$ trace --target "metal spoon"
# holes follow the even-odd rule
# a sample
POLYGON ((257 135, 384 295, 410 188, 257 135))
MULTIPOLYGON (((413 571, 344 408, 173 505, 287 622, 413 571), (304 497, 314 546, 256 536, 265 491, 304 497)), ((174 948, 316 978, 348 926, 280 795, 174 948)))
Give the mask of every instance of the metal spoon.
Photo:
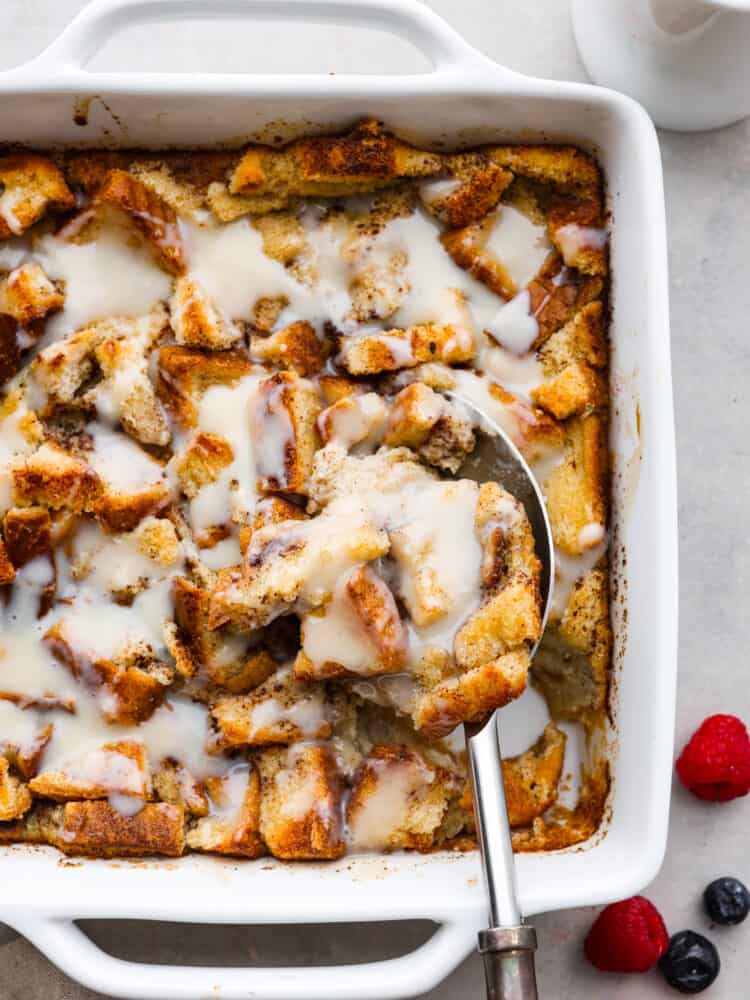
MULTIPOLYGON (((523 922, 518 902, 513 852, 503 779, 497 712, 493 712, 481 722, 464 725, 471 771, 477 832, 489 905, 490 927, 479 933, 478 948, 483 957, 488 1000, 538 1000, 534 959, 536 936, 534 928, 523 922)), ((484 433, 477 436, 477 445, 459 471, 459 476, 481 482, 497 480, 524 505, 534 536, 541 567, 540 589, 542 597, 544 628, 551 603, 554 581, 554 552, 551 528, 540 488, 525 460, 503 430, 481 410, 461 395, 452 393, 454 399, 473 413, 484 433)))

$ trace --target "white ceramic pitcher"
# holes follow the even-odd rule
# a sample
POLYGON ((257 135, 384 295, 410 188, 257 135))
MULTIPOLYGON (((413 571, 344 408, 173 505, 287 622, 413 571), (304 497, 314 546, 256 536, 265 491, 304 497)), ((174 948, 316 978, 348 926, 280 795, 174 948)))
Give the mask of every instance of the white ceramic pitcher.
POLYGON ((647 109, 658 126, 685 131, 709 129, 729 124, 750 115, 750 0, 572 0, 573 27, 580 55, 589 74, 595 82, 629 94, 647 109))

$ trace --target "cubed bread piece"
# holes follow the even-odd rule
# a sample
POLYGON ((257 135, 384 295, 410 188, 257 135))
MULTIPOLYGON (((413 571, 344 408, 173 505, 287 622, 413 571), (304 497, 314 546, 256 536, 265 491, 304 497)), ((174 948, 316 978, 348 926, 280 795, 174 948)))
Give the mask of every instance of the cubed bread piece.
POLYGON ((200 283, 190 276, 180 276, 175 283, 173 295, 170 301, 170 320, 178 344, 182 345, 210 350, 223 350, 233 346, 242 338, 242 330, 223 314, 206 293, 200 283))
POLYGON ((565 146, 545 146, 507 145, 505 146, 485 146, 482 151, 495 163, 517 175, 565 189, 598 189, 600 182, 599 172, 593 159, 575 147, 565 146))
POLYGON ((565 425, 566 433, 564 460, 549 473, 543 484, 555 544, 566 554, 578 555, 600 542, 607 519, 607 476, 608 460, 606 419, 598 412, 569 420, 565 425))
POLYGON ((247 746, 262 746, 278 743, 288 744, 301 740, 317 740, 330 738, 332 730, 330 701, 324 685, 311 683, 305 684, 296 679, 290 667, 276 672, 249 694, 227 696, 217 699, 210 712, 218 730, 217 745, 223 749, 247 746))
POLYGON ((148 370, 148 353, 166 329, 166 312, 160 305, 151 313, 137 319, 117 319, 98 324, 96 328, 100 336, 94 348, 94 356, 104 378, 92 391, 100 417, 110 422, 118 420, 129 435, 142 443, 163 446, 170 442, 171 433, 163 406, 157 397, 148 370))
POLYGON ((16 574, 15 569, 10 559, 3 539, 0 537, 0 587, 7 585, 13 582, 16 574))
POLYGON ((607 366, 608 347, 603 325, 603 311, 601 302, 593 301, 582 308, 560 329, 551 335, 538 352, 546 380, 531 392, 532 399, 559 419, 566 419, 593 409, 606 406, 608 401, 607 384, 604 374, 598 370, 607 366))
POLYGON ((21 349, 18 334, 18 324, 11 316, 0 313, 0 385, 16 374, 19 369, 21 361, 21 349))
POLYGON ((30 455, 18 458, 12 464, 13 490, 15 501, 23 505, 40 505, 55 509, 65 508, 77 514, 91 507, 102 492, 102 483, 94 471, 86 462, 52 442, 46 442, 30 455))
POLYGON ((52 556, 52 522, 48 511, 41 507, 29 507, 27 508, 12 508, 6 513, 3 524, 6 552, 13 566, 18 569, 40 556, 52 556))
POLYGON ((208 625, 210 593, 181 577, 175 577, 172 595, 175 618, 174 623, 168 623, 165 634, 168 649, 175 659, 177 669, 184 677, 196 679, 190 690, 195 697, 202 697, 218 689, 236 694, 243 693, 256 687, 265 680, 277 669, 277 664, 263 648, 248 649, 248 637, 221 630, 209 630, 208 625))
POLYGON ((54 342, 44 349, 34 358, 31 369, 35 379, 55 402, 77 405, 90 405, 90 397, 82 398, 81 388, 95 375, 95 349, 102 336, 100 329, 96 325, 79 330, 60 341, 54 342))
POLYGON ((410 486, 436 480, 435 474, 416 461, 412 452, 405 448, 381 448, 375 454, 362 456, 350 455, 340 442, 331 442, 316 453, 313 475, 310 481, 308 511, 326 507, 334 499, 372 491, 395 492, 410 486))
POLYGON ((478 587, 471 546, 462 546, 458 539, 473 528, 478 491, 477 483, 467 480, 434 482, 427 479, 417 491, 412 492, 413 501, 410 516, 389 530, 392 556, 398 565, 399 593, 415 625, 421 628, 433 624, 458 610, 478 587))
MULTIPOLYGON (((53 735, 54 727, 52 723, 47 723, 35 736, 25 743, 10 743, 6 741, 0 741, 0 754, 4 755, 21 776, 27 782, 36 775, 44 753, 53 735)), ((64 706, 60 703, 55 704, 55 708, 64 710, 68 707, 73 710, 75 706, 71 701, 70 706, 64 706)), ((32 698, 30 703, 24 699, 24 704, 31 708, 38 708, 32 698)), ((49 700, 57 703, 56 699, 49 700)))
POLYGON ((75 197, 67 186, 64 176, 51 160, 35 154, 23 152, 0 157, 0 183, 2 190, 0 197, 0 239, 6 239, 14 235, 20 235, 40 219, 49 207, 56 209, 68 209, 75 206, 75 197))
MULTIPOLYGON (((134 162, 125 165, 131 174, 172 209, 179 218, 184 218, 199 224, 204 220, 207 207, 205 197, 205 184, 197 183, 191 178, 177 176, 168 164, 155 159, 147 160, 143 162, 134 162)), ((211 152, 191 150, 189 154, 199 159, 211 152)), ((221 176, 221 168, 215 176, 221 176)))
POLYGON ((323 374, 318 377, 318 382, 320 393, 326 406, 330 406, 342 399, 354 396, 368 391, 369 387, 358 380, 341 375, 333 375, 323 374))
POLYGON ((133 540, 140 553, 160 566, 166 568, 170 568, 176 565, 182 553, 182 546, 176 529, 172 521, 165 517, 160 518, 150 517, 144 519, 135 530, 133 540))
POLYGON ((290 265, 306 250, 308 243, 305 230, 296 213, 290 212, 276 212, 260 216, 253 220, 254 227, 261 233, 263 240, 263 253, 285 265, 290 265))
POLYGON ((448 388, 455 388, 458 395, 471 399, 506 431, 527 460, 532 462, 545 458, 563 447, 565 436, 564 427, 542 409, 529 405, 526 401, 510 392, 485 374, 462 370, 455 373, 454 383, 448 388))
POLYGON ((453 774, 429 761, 417 751, 404 745, 380 744, 374 747, 357 769, 346 809, 350 845, 358 850, 390 850, 410 848, 426 851, 433 846, 450 801, 458 795, 460 786, 453 774))
POLYGON ((528 826, 556 802, 563 767, 566 737, 553 723, 549 723, 538 740, 528 750, 517 756, 504 759, 502 766, 509 820, 511 827, 528 826))
POLYGON ((88 464, 98 477, 100 484, 99 495, 85 508, 95 515, 106 533, 120 533, 133 531, 144 518, 158 514, 173 501, 172 485, 167 481, 165 466, 130 438, 98 424, 91 424, 91 448, 84 453, 88 464))
POLYGON ((596 369, 606 368, 608 358, 608 346, 604 323, 604 311, 601 301, 596 300, 585 305, 562 327, 550 336, 541 347, 538 354, 545 376, 559 375, 569 365, 576 361, 586 364, 596 369))
POLYGON ((533 645, 541 635, 541 603, 539 589, 540 566, 529 521, 522 506, 515 498, 496 483, 487 481, 480 488, 475 517, 475 529, 483 547, 482 576, 484 592, 480 606, 459 629, 454 639, 454 653, 457 665, 464 670, 476 668, 524 644, 533 645))
POLYGON ((502 233, 506 218, 512 218, 511 213, 516 212, 515 218, 524 219, 524 213, 517 213, 514 208, 501 208, 477 222, 459 229, 444 231, 440 238, 443 247, 457 265, 504 299, 510 299, 517 295, 523 285, 534 277, 534 267, 539 271, 543 268, 552 249, 548 241, 540 241, 537 228, 529 226, 530 232, 523 236, 517 235, 513 227, 514 238, 501 240, 499 248, 495 243, 495 232, 502 233), (527 260, 521 258, 519 248, 524 242, 528 242, 527 260))
POLYGON ((161 801, 181 806, 188 815, 200 817, 208 815, 209 809, 208 799, 203 789, 184 765, 172 758, 164 758, 160 763, 159 767, 153 777, 153 787, 155 793, 161 801))
POLYGON ((44 440, 44 428, 34 411, 30 408, 21 392, 18 388, 14 388, 5 394, 0 403, 0 430, 12 454, 27 453, 31 451, 44 440))
POLYGON ((274 748, 260 752, 257 760, 262 779, 260 831, 270 852, 276 857, 284 859, 333 859, 341 857, 345 852, 342 825, 342 786, 332 746, 303 744, 287 748, 274 748))
POLYGON ((595 196, 586 199, 560 196, 554 199, 548 208, 548 229, 551 240, 562 256, 565 265, 575 268, 582 273, 593 275, 603 275, 607 273, 607 232, 603 224, 600 199, 595 196))
POLYGON ((318 430, 323 442, 337 441, 348 449, 355 445, 368 440, 374 444, 379 441, 385 428, 388 411, 385 403, 379 394, 371 392, 342 397, 329 406, 319 415, 317 423, 318 430))
POLYGON ((455 637, 454 648, 457 664, 463 669, 473 669, 525 643, 533 644, 539 637, 541 630, 541 618, 539 609, 538 582, 521 571, 515 578, 504 583, 484 600, 480 607, 459 630, 455 637))
POLYGON ((295 205, 296 199, 290 197, 283 192, 260 195, 243 195, 230 193, 225 183, 219 182, 214 182, 209 185, 206 194, 206 200, 216 219, 223 223, 228 223, 247 215, 263 216, 295 205))
POLYGON ((389 414, 387 431, 383 442, 390 447, 406 446, 415 449, 424 443, 443 414, 447 406, 445 398, 423 383, 414 382, 403 389, 395 396, 389 414))
POLYGON ((519 697, 525 689, 529 662, 529 650, 522 649, 503 654, 497 659, 442 681, 419 697, 413 712, 415 727, 430 740, 447 735, 461 722, 480 720, 496 709, 519 697))
POLYGON ((450 364, 459 364, 471 360, 475 355, 474 337, 470 330, 449 324, 425 323, 406 328, 343 338, 338 362, 352 375, 370 375, 413 367, 423 362, 434 361, 450 364))
POLYGON ((21 781, 11 770, 9 761, 4 756, 0 756, 0 823, 18 819, 25 815, 31 807, 32 798, 28 785, 21 781))
POLYGON ((197 820, 188 831, 186 840, 189 847, 200 851, 252 858, 258 857, 266 853, 265 846, 260 834, 260 815, 261 801, 259 776, 253 765, 235 764, 226 776, 209 778, 205 781, 211 803, 208 815, 197 820))
POLYGON ((209 353, 177 345, 168 345, 160 349, 158 365, 158 391, 178 423, 184 428, 194 427, 198 418, 197 399, 211 385, 234 385, 252 370, 252 365, 246 353, 238 349, 209 353))
POLYGON ((561 621, 549 625, 535 656, 532 673, 533 681, 543 692, 553 714, 557 718, 580 719, 602 710, 606 706, 609 668, 611 659, 612 633, 609 615, 608 588, 608 577, 606 565, 587 572, 573 587, 561 621))
POLYGON ((231 193, 245 195, 249 211, 256 201, 261 212, 268 210, 265 199, 275 195, 275 207, 282 207, 295 197, 311 195, 338 196, 371 190, 391 184, 405 177, 432 176, 440 173, 443 168, 441 157, 406 145, 382 130, 374 120, 362 122, 348 133, 299 139, 280 150, 260 146, 250 147, 241 158, 230 178, 229 189, 231 193))
POLYGON ((513 174, 500 167, 483 154, 459 154, 446 158, 450 177, 424 181, 419 186, 419 196, 426 209, 441 222, 452 228, 467 226, 479 220, 496 207, 502 194, 513 180, 513 174))
POLYGON ((292 520, 270 525, 254 532, 241 569, 222 580, 212 595, 209 625, 215 627, 230 622, 243 629, 261 628, 290 608, 302 593, 308 607, 317 607, 328 599, 339 576, 347 568, 376 559, 387 552, 389 543, 386 533, 375 526, 362 510, 353 509, 344 517, 341 512, 325 513, 309 521, 292 520))
POLYGON ((105 532, 115 534, 133 531, 146 518, 159 515, 172 501, 172 493, 167 483, 154 483, 130 493, 120 493, 107 487, 103 494, 91 504, 89 509, 94 513, 105 532))
POLYGON ((396 672, 404 668, 408 650, 408 636, 393 595, 385 582, 368 566, 362 566, 340 578, 336 585, 331 600, 321 611, 307 614, 302 617, 301 648, 294 665, 295 675, 306 680, 350 674, 364 676, 396 672))
POLYGON ((289 372, 280 372, 260 382, 254 424, 255 454, 259 489, 264 492, 285 492, 304 494, 312 466, 314 454, 319 445, 316 423, 320 408, 319 397, 312 383, 289 372))
POLYGON ((311 324, 306 321, 296 321, 267 336, 251 336, 250 353, 253 359, 287 369, 303 377, 310 376, 320 371, 324 361, 322 346, 311 324))
POLYGON ((574 360, 558 375, 532 390, 531 394, 533 401, 550 413, 558 420, 564 420, 592 409, 601 408, 608 404, 608 387, 602 375, 585 363, 574 360))
POLYGON ((276 325, 281 314, 288 304, 288 299, 284 296, 263 296, 255 301, 252 308, 252 326, 261 333, 270 333, 276 325))
POLYGON ((43 318, 48 314, 63 307, 65 296, 47 276, 41 266, 32 260, 14 269, 0 281, 0 312, 9 315, 19 323, 24 324, 43 318))
POLYGON ((253 520, 251 532, 248 542, 252 539, 252 534, 266 527, 289 521, 304 521, 308 519, 305 509, 286 497, 271 495, 260 499, 257 504, 253 520))
POLYGON ((58 801, 85 799, 102 799, 111 796, 123 796, 132 800, 145 800, 151 792, 151 781, 145 749, 142 743, 126 740, 107 744, 65 764, 55 771, 43 770, 28 784, 34 795, 58 801))
POLYGON ((186 267, 185 254, 180 231, 174 211, 161 197, 125 170, 113 169, 106 176, 93 201, 95 209, 110 211, 134 227, 144 238, 160 266, 171 273, 177 275, 184 273, 186 267))
POLYGON ((184 559, 185 549, 177 534, 174 524, 167 518, 148 517, 143 519, 134 531, 110 536, 89 520, 80 521, 72 534, 68 551, 71 577, 76 581, 86 579, 89 586, 111 594, 119 604, 129 604, 149 585, 165 579, 180 567, 184 559))
POLYGON ((443 470, 455 474, 474 447, 475 440, 472 426, 456 407, 423 383, 415 382, 401 390, 395 398, 390 411, 385 443, 393 447, 404 445, 415 450, 422 460, 443 470))
POLYGON ((602 277, 582 275, 573 271, 560 272, 559 263, 553 262, 528 284, 530 314, 537 320, 538 334, 533 345, 534 349, 539 349, 551 335, 565 325, 585 306, 599 297, 603 289, 602 277))
MULTIPOLYGON (((385 213, 385 205, 379 213, 377 208, 356 219, 353 236, 343 244, 343 252, 354 272, 349 284, 349 291, 352 307, 347 315, 348 319, 358 323, 365 323, 372 320, 386 320, 396 312, 411 290, 408 268, 408 253, 398 245, 388 250, 379 247, 377 253, 371 253, 374 238, 382 224, 379 217, 385 213), (374 229, 374 234, 367 230, 374 229)), ((397 217, 402 212, 399 204, 394 210, 392 217, 397 217)), ((413 206, 409 205, 404 214, 408 214, 413 206)))
POLYGON ((182 854, 185 846, 184 829, 184 811, 180 806, 166 803, 148 803, 134 815, 123 814, 103 800, 68 802, 61 806, 47 808, 44 823, 46 830, 45 840, 67 854, 108 858, 127 856, 162 855, 176 857, 182 854))
POLYGON ((189 498, 194 498, 203 487, 215 481, 225 467, 231 464, 235 457, 232 446, 225 438, 208 432, 198 431, 181 454, 175 460, 175 470, 182 492, 189 498))
POLYGON ((74 677, 92 686, 105 688, 99 699, 99 706, 103 716, 108 722, 135 725, 148 719, 162 702, 174 676, 173 669, 160 660, 146 641, 129 642, 109 656, 103 655, 80 634, 79 614, 74 610, 73 625, 64 616, 45 633, 42 640, 55 658, 70 670, 74 677))

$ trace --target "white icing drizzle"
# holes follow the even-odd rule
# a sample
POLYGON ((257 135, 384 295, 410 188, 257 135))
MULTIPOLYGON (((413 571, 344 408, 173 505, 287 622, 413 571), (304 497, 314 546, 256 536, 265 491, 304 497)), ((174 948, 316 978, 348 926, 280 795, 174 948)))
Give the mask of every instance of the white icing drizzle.
MULTIPOLYGON (((471 402, 489 418, 504 430, 516 444, 521 442, 521 432, 518 417, 518 402, 505 402, 494 396, 490 390, 492 380, 471 370, 454 370, 452 375, 457 393, 471 402)), ((476 415, 469 411, 468 416, 473 419, 476 415)), ((493 433, 491 427, 487 431, 493 433)))
POLYGON ((554 235, 563 257, 564 262, 569 265, 573 265, 580 251, 589 248, 599 250, 603 249, 607 241, 607 230, 602 228, 586 227, 574 223, 570 223, 559 228, 554 235))
POLYGON ((498 297, 466 272, 458 268, 439 241, 440 227, 423 209, 417 209, 412 215, 395 219, 387 224, 377 238, 377 243, 391 248, 391 252, 402 250, 409 255, 404 275, 410 286, 410 292, 392 319, 392 325, 403 327, 425 322, 448 323, 463 323, 475 328, 483 328, 497 309, 498 297), (455 290, 462 294, 456 299, 455 290))
POLYGON ((346 584, 351 576, 348 572, 337 581, 331 599, 321 614, 308 615, 304 620, 302 632, 302 649, 314 664, 321 665, 327 662, 335 662, 355 672, 368 672, 377 655, 377 649, 368 636, 346 597, 346 584))
POLYGON ((82 244, 69 242, 59 236, 47 235, 39 240, 34 256, 49 277, 65 282, 65 305, 63 310, 48 320, 42 346, 90 323, 114 316, 140 316, 147 313, 160 301, 169 298, 172 279, 154 261, 147 249, 133 244, 132 234, 127 229, 113 225, 104 227, 94 241, 82 244))
POLYGON ((521 356, 506 349, 498 344, 488 341, 479 353, 477 360, 477 365, 508 391, 527 401, 531 401, 531 392, 545 381, 543 369, 535 354, 531 353, 521 356))
POLYGON ((521 289, 537 274, 552 248, 547 232, 546 225, 535 224, 523 213, 509 205, 504 205, 497 211, 484 248, 500 261, 516 287, 521 289))
POLYGON ((94 449, 86 454, 86 460, 107 486, 116 493, 127 494, 137 492, 160 483, 166 483, 166 475, 164 467, 124 434, 118 433, 101 424, 94 422, 86 426, 93 439, 94 449))
POLYGON ((190 519, 193 530, 199 534, 211 526, 224 524, 230 520, 244 521, 254 511, 257 498, 256 448, 252 431, 260 376, 247 375, 234 386, 216 385, 209 387, 201 397, 198 408, 198 429, 224 438, 232 447, 233 461, 221 470, 215 481, 204 486, 190 502, 190 519))
POLYGON ((363 801, 350 820, 348 838, 350 845, 357 850, 377 849, 386 846, 390 838, 406 821, 412 797, 416 792, 433 783, 436 773, 425 764, 415 760, 404 763, 372 759, 368 763, 368 767, 373 770, 378 780, 375 787, 363 801))
POLYGON ((530 311, 530 296, 528 290, 523 290, 506 304, 502 305, 485 329, 497 342, 517 355, 526 354, 531 348, 538 335, 538 323, 530 311))
POLYGON ((249 318, 256 299, 288 294, 288 289, 295 284, 286 272, 283 266, 263 253, 263 243, 261 235, 245 217, 227 225, 199 226, 183 222, 181 226, 186 246, 189 273, 203 288, 219 309, 232 319, 249 318))

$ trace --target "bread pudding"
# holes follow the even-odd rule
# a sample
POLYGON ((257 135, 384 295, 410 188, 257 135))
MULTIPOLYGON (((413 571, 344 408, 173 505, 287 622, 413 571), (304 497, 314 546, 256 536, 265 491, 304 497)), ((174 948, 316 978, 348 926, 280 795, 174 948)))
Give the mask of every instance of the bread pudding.
POLYGON ((64 853, 107 857, 204 852, 248 858, 336 859, 348 852, 472 847, 474 825, 460 727, 523 695, 529 680, 545 697, 550 719, 526 751, 503 762, 515 849, 552 849, 584 841, 599 827, 608 788, 606 762, 591 755, 579 775, 565 761, 571 733, 594 745, 604 725, 611 646, 608 594, 607 246, 600 173, 592 158, 570 147, 491 146, 451 153, 415 149, 370 120, 345 133, 232 151, 8 152, 0 164, 0 841, 52 844, 64 853), (501 483, 462 479, 461 469, 483 430, 461 399, 472 402, 511 436, 543 485, 557 552, 555 604, 532 665, 529 656, 542 631, 538 563, 526 511, 501 483))

